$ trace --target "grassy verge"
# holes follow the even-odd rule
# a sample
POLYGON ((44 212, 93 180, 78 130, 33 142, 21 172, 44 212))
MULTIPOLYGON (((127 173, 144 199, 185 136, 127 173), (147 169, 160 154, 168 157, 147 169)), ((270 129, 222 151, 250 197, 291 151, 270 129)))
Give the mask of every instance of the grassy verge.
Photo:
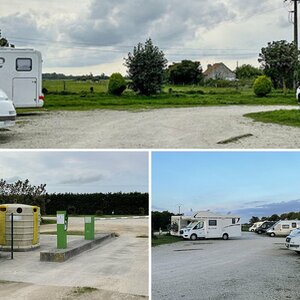
POLYGON ((169 244, 179 242, 183 240, 181 238, 169 235, 160 235, 158 236, 152 237, 152 247, 153 247, 165 244, 169 244))
MULTIPOLYGON (((76 235, 83 236, 84 234, 84 232, 82 231, 77 231, 73 230, 72 232, 71 230, 66 232, 68 233, 66 234, 71 235, 76 235)), ((48 231, 46 232, 41 232, 41 234, 52 235, 56 235, 57 233, 57 231, 48 231)))
POLYGON ((300 110, 279 110, 266 112, 252 113, 250 113, 243 116, 248 117, 253 119, 253 120, 266 123, 273 123, 283 125, 298 127, 300 127, 300 110))

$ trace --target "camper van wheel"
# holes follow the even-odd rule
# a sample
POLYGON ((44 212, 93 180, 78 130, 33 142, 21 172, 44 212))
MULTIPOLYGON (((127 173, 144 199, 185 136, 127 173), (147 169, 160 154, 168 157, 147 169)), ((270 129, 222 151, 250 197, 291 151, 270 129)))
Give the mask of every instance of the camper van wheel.
POLYGON ((299 255, 300 255, 300 251, 294 251, 299 255))
POLYGON ((223 234, 222 239, 224 240, 228 240, 229 237, 228 234, 224 233, 226 234, 223 234))
POLYGON ((260 230, 259 229, 257 233, 259 234, 262 234, 262 231, 260 230))
POLYGON ((270 235, 271 237, 275 237, 275 233, 271 233, 270 235))
POLYGON ((197 240, 197 235, 196 234, 192 234, 190 237, 190 239, 194 241, 197 240))

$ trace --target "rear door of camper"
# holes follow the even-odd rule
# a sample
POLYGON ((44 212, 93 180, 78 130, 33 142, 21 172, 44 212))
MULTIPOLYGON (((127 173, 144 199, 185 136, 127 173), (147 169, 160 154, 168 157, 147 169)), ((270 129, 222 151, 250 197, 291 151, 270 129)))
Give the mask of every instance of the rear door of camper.
POLYGON ((35 56, 30 54, 24 55, 20 54, 16 57, 15 64, 15 75, 13 79, 13 91, 12 93, 13 97, 13 101, 16 107, 23 107, 36 106, 38 98, 38 90, 37 83, 38 79, 37 68, 37 60, 35 56))

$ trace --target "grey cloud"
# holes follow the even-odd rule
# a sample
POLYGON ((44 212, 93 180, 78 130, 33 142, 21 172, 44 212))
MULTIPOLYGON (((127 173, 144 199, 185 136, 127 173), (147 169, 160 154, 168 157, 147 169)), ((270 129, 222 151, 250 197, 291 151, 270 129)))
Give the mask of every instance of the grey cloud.
POLYGON ((101 174, 97 174, 99 175, 94 175, 88 176, 90 175, 84 175, 72 176, 65 180, 63 180, 59 183, 62 184, 69 184, 73 185, 82 184, 87 184, 91 183, 98 182, 105 179, 105 176, 101 174))
POLYGON ((19 180, 23 180, 24 179, 18 176, 12 176, 14 177, 10 177, 6 179, 5 178, 6 182, 11 183, 13 183, 19 180))

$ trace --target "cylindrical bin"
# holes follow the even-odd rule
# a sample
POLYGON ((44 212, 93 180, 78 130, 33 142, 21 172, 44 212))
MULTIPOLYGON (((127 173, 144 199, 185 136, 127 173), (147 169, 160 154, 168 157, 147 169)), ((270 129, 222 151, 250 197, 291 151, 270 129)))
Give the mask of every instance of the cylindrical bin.
POLYGON ((27 251, 36 248, 40 246, 40 211, 39 207, 20 204, 2 204, 0 207, 0 250, 5 250, 9 251, 11 246, 11 215, 13 212, 13 231, 14 229, 13 239, 14 251, 27 251))

